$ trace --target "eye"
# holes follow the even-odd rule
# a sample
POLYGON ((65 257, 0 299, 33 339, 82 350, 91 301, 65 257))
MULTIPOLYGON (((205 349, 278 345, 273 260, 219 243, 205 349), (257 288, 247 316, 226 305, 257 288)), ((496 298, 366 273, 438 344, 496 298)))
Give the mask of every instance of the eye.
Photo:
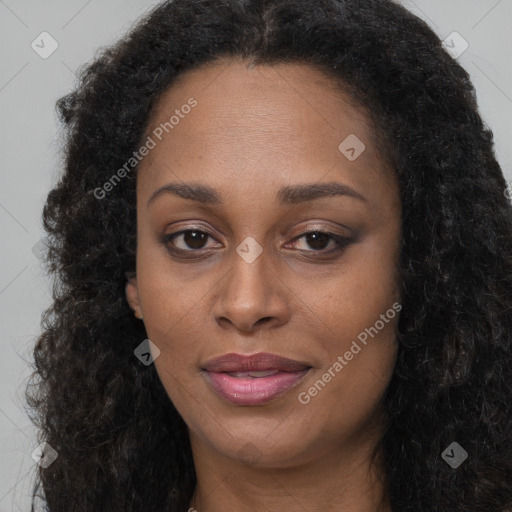
POLYGON ((343 249, 349 243, 349 239, 343 236, 334 233, 317 230, 305 233, 294 239, 294 241, 298 241, 304 239, 305 244, 306 244, 314 250, 304 249, 299 249, 309 252, 329 252, 343 249), (331 250, 325 248, 329 245, 329 242, 332 242, 332 246, 331 250))
POLYGON ((212 237, 208 232, 197 229, 188 229, 164 236, 162 242, 167 246, 171 245, 171 248, 177 249, 179 251, 190 252, 194 252, 195 249, 205 249, 205 242, 212 237), (181 240, 182 247, 178 247, 174 241, 181 240))
MULTIPOLYGON (((204 249, 208 249, 216 246, 207 247, 207 242, 209 238, 214 239, 212 235, 206 231, 198 229, 188 229, 165 235, 162 239, 162 243, 170 252, 175 254, 192 253, 199 253, 204 249)), ((312 249, 298 247, 298 250, 311 253, 328 254, 334 252, 340 251, 350 243, 350 239, 335 233, 317 230, 304 233, 290 242, 296 247, 298 241, 303 239, 305 244, 312 248, 312 249), (327 249, 330 242, 332 247, 327 249)))

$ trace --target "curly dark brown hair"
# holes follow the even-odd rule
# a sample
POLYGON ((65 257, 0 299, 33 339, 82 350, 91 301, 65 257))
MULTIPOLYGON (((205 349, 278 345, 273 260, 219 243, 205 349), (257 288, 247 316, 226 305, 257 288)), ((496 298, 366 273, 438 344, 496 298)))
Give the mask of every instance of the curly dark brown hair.
POLYGON ((125 297, 126 275, 136 269, 136 168, 109 192, 108 199, 98 200, 96 192, 137 150, 156 101, 184 72, 228 56, 240 56, 256 64, 299 62, 319 67, 353 98, 371 119, 382 154, 396 171, 402 202, 402 244, 400 261, 403 305, 398 328, 399 354, 385 400, 389 424, 379 446, 384 455, 388 494, 394 512, 500 512, 512 510, 512 206, 504 193, 507 184, 494 154, 493 134, 479 116, 475 91, 467 72, 446 52, 436 34, 422 21, 392 0, 179 0, 162 2, 144 16, 128 34, 81 69, 79 86, 56 102, 64 130, 64 172, 48 196, 42 217, 48 237, 47 270, 53 277, 53 304, 42 315, 42 332, 34 347, 34 372, 27 390, 28 406, 44 440, 59 453, 51 466, 38 469, 33 501, 42 497, 48 512, 101 511, 185 511, 197 482, 186 425, 165 392, 153 365, 141 365, 133 351, 147 336, 142 322, 135 319, 125 297), (455 440, 469 453, 466 461, 454 471, 440 455, 455 440))

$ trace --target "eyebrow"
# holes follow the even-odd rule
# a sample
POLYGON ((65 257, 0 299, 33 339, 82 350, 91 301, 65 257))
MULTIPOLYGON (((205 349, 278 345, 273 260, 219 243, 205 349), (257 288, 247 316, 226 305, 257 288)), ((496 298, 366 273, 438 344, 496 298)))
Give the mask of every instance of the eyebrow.
MULTIPOLYGON (((310 201, 321 198, 333 196, 348 196, 366 202, 366 198, 347 185, 337 182, 327 182, 329 183, 307 184, 301 184, 289 186, 285 186, 278 190, 276 197, 281 204, 295 204, 310 201)), ((181 198, 196 201, 207 204, 216 205, 223 205, 224 203, 216 190, 208 186, 199 184, 189 183, 169 183, 154 191, 147 202, 148 207, 158 197, 164 194, 171 194, 181 198)))

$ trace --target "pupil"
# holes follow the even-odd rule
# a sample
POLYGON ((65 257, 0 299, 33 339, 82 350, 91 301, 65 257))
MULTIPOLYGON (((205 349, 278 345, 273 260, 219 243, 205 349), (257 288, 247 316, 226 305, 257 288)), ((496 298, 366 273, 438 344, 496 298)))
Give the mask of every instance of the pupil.
POLYGON ((308 244, 314 249, 318 249, 320 250, 325 248, 328 243, 329 239, 329 235, 325 233, 319 232, 315 232, 310 234, 306 235, 306 239, 308 244), (320 246, 317 245, 320 240, 320 246), (325 241, 327 243, 321 243, 325 241), (312 239, 312 244, 311 242, 312 239))
POLYGON ((195 248, 202 248, 202 242, 209 236, 205 233, 194 231, 187 231, 184 235, 184 240, 186 244, 190 247, 195 248))

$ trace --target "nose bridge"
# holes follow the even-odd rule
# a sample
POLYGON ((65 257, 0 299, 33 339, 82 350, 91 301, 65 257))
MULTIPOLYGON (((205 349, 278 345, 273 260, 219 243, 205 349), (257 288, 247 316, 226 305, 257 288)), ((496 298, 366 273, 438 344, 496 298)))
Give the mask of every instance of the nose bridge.
POLYGON ((269 251, 264 249, 253 237, 247 237, 237 246, 232 258, 232 276, 229 280, 229 293, 231 298, 239 298, 240 302, 247 301, 249 306, 251 302, 253 307, 268 294, 267 289, 270 284, 269 279, 270 270, 269 251))
POLYGON ((222 286, 221 291, 214 309, 214 314, 217 320, 226 319, 240 329, 249 330, 261 319, 280 318, 279 324, 286 314, 286 300, 283 294, 270 257, 270 251, 261 246, 253 237, 247 237, 236 248, 231 255, 230 271, 222 286))

